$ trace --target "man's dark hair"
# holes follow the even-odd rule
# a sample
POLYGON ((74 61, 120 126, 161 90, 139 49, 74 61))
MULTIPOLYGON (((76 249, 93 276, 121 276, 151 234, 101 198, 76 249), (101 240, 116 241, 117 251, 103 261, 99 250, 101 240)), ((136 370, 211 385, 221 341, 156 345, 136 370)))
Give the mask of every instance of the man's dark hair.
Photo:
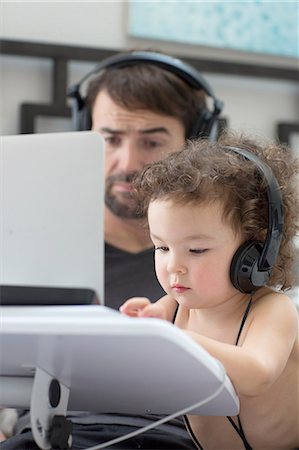
POLYGON ((113 101, 118 105, 131 111, 140 110, 148 110, 155 113, 176 118, 182 123, 185 129, 185 137, 189 135, 201 109, 205 107, 206 101, 206 96, 205 92, 191 87, 177 76, 159 67, 149 64, 140 63, 138 64, 121 68, 111 68, 107 69, 90 81, 87 92, 86 103, 91 114, 96 98, 100 91, 106 91, 113 101))

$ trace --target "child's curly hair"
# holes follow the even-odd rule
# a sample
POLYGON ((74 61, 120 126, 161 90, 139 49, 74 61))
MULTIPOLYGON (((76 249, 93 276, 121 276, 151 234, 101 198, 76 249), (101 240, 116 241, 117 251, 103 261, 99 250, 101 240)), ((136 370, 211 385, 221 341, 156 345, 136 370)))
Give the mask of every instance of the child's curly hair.
POLYGON ((136 196, 140 205, 140 215, 146 214, 150 202, 156 199, 167 199, 179 204, 189 204, 194 205, 216 201, 220 201, 223 206, 223 218, 229 222, 235 232, 240 232, 244 238, 244 242, 248 240, 265 240, 268 224, 267 182, 261 175, 255 164, 236 153, 229 151, 224 147, 237 147, 248 151, 256 155, 270 167, 280 186, 284 212, 284 223, 282 240, 278 256, 269 281, 268 285, 284 290, 292 287, 293 277, 293 262, 295 258, 295 248, 294 239, 298 230, 298 213, 299 209, 298 188, 299 159, 295 157, 291 149, 284 145, 267 140, 259 140, 243 135, 238 135, 228 131, 223 133, 218 142, 212 143, 205 139, 188 141, 183 150, 169 155, 162 161, 148 165, 137 178, 134 183, 136 196))

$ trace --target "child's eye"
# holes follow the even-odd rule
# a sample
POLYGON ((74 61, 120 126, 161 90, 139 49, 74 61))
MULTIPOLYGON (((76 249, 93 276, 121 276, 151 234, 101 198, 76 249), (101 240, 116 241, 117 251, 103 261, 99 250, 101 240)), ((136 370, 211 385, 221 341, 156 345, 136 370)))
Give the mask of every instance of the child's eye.
POLYGON ((195 254, 201 254, 207 251, 209 249, 190 249, 189 252, 195 254))
POLYGON ((168 247, 164 246, 155 246, 155 251, 160 251, 165 252, 169 250, 168 247))

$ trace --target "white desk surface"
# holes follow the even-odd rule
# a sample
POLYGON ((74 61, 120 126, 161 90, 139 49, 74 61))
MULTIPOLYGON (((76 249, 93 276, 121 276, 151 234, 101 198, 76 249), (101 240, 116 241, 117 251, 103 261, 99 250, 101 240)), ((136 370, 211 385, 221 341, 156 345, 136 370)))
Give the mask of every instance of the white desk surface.
MULTIPOLYGON (((130 414, 142 414, 147 413, 170 414, 206 398, 218 389, 223 379, 223 368, 216 360, 182 331, 170 323, 157 319, 137 319, 125 317, 118 312, 102 306, 90 305, 86 306, 46 307, 2 307, 0 311, 1 323, 0 391, 0 404, 4 406, 30 407, 30 398, 19 401, 27 404, 16 404, 15 394, 31 387, 33 380, 33 369, 37 366, 70 388, 69 410, 125 413, 130 414)), ((207 415, 236 415, 240 404, 230 381, 226 376, 225 385, 219 396, 199 409, 191 412, 207 415)))

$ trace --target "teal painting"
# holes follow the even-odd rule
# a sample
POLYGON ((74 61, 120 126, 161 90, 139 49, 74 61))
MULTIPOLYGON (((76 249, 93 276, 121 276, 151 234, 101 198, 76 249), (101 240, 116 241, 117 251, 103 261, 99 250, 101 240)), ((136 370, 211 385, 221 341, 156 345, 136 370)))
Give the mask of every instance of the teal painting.
POLYGON ((299 39, 298 35, 299 25, 298 13, 299 9, 299 4, 298 0, 286 1, 245 0, 235 1, 190 1, 184 0, 174 1, 151 1, 131 0, 129 7, 129 34, 135 37, 163 40, 213 47, 292 57, 299 57, 298 51, 299 39))

